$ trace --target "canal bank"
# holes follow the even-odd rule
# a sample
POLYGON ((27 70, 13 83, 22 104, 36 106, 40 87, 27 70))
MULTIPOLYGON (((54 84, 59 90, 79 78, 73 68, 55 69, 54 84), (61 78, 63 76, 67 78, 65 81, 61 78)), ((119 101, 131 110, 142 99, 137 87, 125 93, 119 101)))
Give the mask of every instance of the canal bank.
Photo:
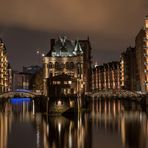
POLYGON ((75 98, 69 99, 69 97, 66 97, 61 99, 57 99, 53 98, 45 97, 42 96, 41 98, 36 98, 35 102, 38 107, 39 108, 45 113, 49 115, 62 115, 63 113, 72 115, 73 114, 79 112, 88 111, 88 106, 90 101, 95 100, 99 100, 106 101, 104 100, 117 101, 128 102, 129 104, 134 103, 140 104, 141 105, 146 108, 148 105, 147 96, 137 97, 121 97, 119 98, 114 96, 110 97, 94 97, 86 96, 82 99, 78 98, 80 99, 75 98))

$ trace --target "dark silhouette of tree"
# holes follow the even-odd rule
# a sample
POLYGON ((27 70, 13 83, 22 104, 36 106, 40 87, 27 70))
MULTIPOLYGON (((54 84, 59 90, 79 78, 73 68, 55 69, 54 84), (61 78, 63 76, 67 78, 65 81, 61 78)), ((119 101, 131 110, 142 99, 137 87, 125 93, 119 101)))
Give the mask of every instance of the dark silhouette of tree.
POLYGON ((43 89, 43 69, 39 70, 36 74, 33 75, 31 82, 31 89, 34 90, 38 90, 42 91, 43 89))

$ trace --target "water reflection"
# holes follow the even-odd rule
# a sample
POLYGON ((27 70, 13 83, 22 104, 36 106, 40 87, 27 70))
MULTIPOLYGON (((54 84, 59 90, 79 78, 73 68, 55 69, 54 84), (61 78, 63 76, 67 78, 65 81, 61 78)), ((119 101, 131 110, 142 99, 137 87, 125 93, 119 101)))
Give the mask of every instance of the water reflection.
POLYGON ((147 148, 148 146, 147 137, 148 139, 148 124, 147 113, 143 112, 141 106, 134 103, 125 102, 117 100, 105 99, 94 99, 90 101, 88 107, 89 111, 84 113, 79 114, 73 117, 53 116, 49 116, 42 114, 36 109, 35 102, 31 100, 30 101, 14 102, 10 101, 0 106, 0 148, 27 148, 78 148, 96 148, 100 147, 105 148, 111 147, 116 148, 124 147, 131 148, 147 148))
POLYGON ((60 148, 64 147, 66 148, 70 148, 77 147, 75 148, 91 147, 91 138, 89 139, 86 137, 92 136, 88 134, 91 133, 91 125, 89 128, 89 123, 86 123, 86 125, 84 120, 83 122, 81 116, 79 120, 78 119, 70 120, 66 118, 61 116, 62 117, 52 117, 48 118, 48 126, 44 126, 44 133, 46 132, 45 136, 47 140, 46 141, 46 147, 56 147, 60 148))
MULTIPOLYGON (((148 134, 148 126, 147 128, 148 122, 146 113, 142 112, 142 110, 141 106, 135 103, 124 102, 118 101, 120 100, 98 99, 93 99, 91 106, 91 113, 92 125, 95 129, 100 129, 104 131, 106 133, 105 138, 109 142, 110 134, 115 137, 116 137, 116 141, 113 142, 115 143, 110 143, 110 147, 120 147, 139 148, 144 148, 148 147, 147 141, 146 141, 148 134), (121 139, 121 144, 120 142, 121 139)), ((102 147, 107 147, 107 144, 103 144, 101 143, 101 145, 105 145, 102 147)), ((95 135, 93 135, 97 137, 98 136, 95 132, 95 135)), ((97 144, 100 144, 98 141, 97 144)))

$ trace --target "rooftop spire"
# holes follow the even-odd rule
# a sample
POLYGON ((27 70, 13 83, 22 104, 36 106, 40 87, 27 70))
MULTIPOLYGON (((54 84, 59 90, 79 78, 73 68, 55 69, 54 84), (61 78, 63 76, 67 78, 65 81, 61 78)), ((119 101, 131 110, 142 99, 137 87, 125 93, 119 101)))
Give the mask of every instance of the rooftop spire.
POLYGON ((78 40, 77 39, 76 44, 74 50, 75 53, 80 54, 78 53, 83 53, 83 51, 80 44, 78 40))

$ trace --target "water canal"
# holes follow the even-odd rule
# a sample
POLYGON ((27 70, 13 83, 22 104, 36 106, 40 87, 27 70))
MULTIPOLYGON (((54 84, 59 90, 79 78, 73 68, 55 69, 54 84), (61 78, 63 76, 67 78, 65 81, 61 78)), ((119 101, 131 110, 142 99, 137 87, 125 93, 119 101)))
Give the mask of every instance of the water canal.
POLYGON ((75 116, 66 117, 62 116, 48 116, 44 113, 42 113, 36 108, 35 103, 29 99, 24 100, 24 99, 19 100, 13 99, 11 101, 7 102, 0 106, 0 148, 148 148, 148 118, 146 110, 142 109, 141 105, 134 103, 124 102, 119 100, 103 99, 96 99, 89 101, 88 106, 88 110, 75 116))

